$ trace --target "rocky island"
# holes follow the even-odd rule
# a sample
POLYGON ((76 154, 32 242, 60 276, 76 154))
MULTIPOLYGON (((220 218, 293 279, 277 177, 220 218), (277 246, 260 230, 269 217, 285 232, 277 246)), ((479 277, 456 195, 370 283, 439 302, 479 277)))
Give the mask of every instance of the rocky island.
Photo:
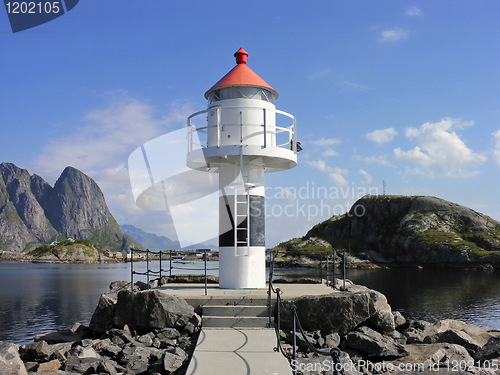
POLYGON ((418 196, 367 196, 358 200, 346 214, 335 216, 314 226, 305 236, 284 242, 273 249, 283 257, 306 258, 318 260, 321 255, 331 254, 333 249, 349 251, 354 266, 361 260, 363 264, 368 263, 382 265, 418 265, 456 267, 486 266, 500 269, 500 222, 466 207, 436 197, 418 196))

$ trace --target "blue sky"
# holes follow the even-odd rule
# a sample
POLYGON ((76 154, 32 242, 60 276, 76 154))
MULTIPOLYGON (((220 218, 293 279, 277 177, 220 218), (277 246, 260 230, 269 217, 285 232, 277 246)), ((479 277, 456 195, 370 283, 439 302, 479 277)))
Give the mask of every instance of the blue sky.
POLYGON ((4 9, 0 9, 0 44, 2 48, 0 87, 0 161, 12 162, 37 174, 53 184, 65 166, 72 165, 94 178, 103 190, 111 210, 120 224, 132 224, 155 233, 172 237, 172 230, 165 212, 140 210, 133 201, 127 167, 128 155, 143 143, 183 126, 187 115, 207 107, 203 94, 235 65, 233 54, 240 46, 250 53, 248 65, 280 93, 276 108, 292 113, 297 119, 299 138, 305 150, 299 154, 299 164, 295 169, 266 176, 268 192, 267 246, 305 233, 313 225, 350 207, 364 192, 382 193, 384 180, 386 194, 431 195, 462 204, 500 220, 500 52, 499 1, 480 1, 252 1, 84 0, 64 16, 35 28, 12 34, 4 9))

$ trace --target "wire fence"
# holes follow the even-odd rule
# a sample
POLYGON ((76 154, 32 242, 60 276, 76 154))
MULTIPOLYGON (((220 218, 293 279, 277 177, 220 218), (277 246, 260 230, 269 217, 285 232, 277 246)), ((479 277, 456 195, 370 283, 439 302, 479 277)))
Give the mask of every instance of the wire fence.
MULTIPOLYGON (((196 268, 173 266, 172 262, 174 251, 170 250, 166 251, 158 251, 156 252, 148 250, 143 250, 131 248, 130 251, 131 286, 133 288, 134 280, 134 275, 139 275, 146 276, 148 285, 150 285, 150 277, 154 276, 158 278, 158 286, 163 286, 163 276, 167 276, 172 277, 172 271, 176 270, 191 271, 200 271, 200 268, 196 268), (136 261, 138 257, 136 256, 145 254, 146 267, 146 271, 142 272, 134 270, 134 261, 136 261), (159 268, 155 270, 151 269, 151 259, 159 260, 159 268), (162 268, 166 261, 168 261, 168 268, 162 268), (168 258, 164 257, 168 254, 168 258)), ((208 293, 208 271, 219 270, 219 267, 208 267, 207 262, 209 257, 207 248, 203 253, 204 266, 203 270, 204 272, 205 294, 206 296, 208 293)), ((144 260, 144 256, 141 256, 141 260, 144 260)))

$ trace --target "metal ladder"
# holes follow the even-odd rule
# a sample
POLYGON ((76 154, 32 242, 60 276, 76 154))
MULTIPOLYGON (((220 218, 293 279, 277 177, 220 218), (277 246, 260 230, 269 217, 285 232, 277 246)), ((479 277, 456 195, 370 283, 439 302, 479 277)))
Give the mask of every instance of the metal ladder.
POLYGON ((244 191, 244 194, 239 194, 236 189, 234 197, 234 232, 235 256, 249 256, 250 239, 249 237, 250 229, 250 197, 248 192, 244 191), (240 248, 246 247, 246 252, 240 248))

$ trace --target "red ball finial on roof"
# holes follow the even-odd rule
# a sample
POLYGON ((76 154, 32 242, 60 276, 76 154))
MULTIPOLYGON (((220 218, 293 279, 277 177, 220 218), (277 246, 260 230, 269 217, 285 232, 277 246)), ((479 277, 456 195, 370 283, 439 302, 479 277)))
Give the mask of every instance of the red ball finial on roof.
POLYGON ((234 55, 236 58, 236 63, 239 64, 245 64, 247 63, 248 53, 242 48, 240 48, 234 55))

